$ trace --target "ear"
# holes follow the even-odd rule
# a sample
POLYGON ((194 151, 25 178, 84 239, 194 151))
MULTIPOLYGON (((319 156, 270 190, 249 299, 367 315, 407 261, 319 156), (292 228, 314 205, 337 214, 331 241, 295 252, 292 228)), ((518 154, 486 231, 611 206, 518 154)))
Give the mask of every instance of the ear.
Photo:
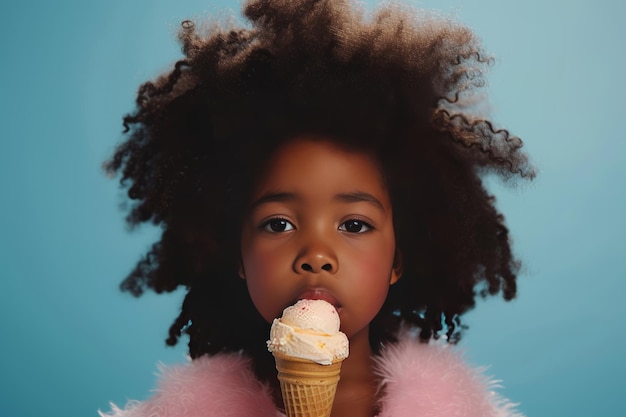
POLYGON ((245 270, 244 269, 243 264, 240 263, 239 270, 238 269, 238 274, 241 279, 245 280, 246 278, 245 270))
POLYGON ((394 284, 400 279, 401 275, 401 271, 398 271, 395 267, 392 271, 390 281, 390 285, 392 285, 394 284))
POLYGON ((403 272, 403 263, 401 253, 397 250, 396 250, 390 281, 390 285, 394 284, 400 279, 403 272))

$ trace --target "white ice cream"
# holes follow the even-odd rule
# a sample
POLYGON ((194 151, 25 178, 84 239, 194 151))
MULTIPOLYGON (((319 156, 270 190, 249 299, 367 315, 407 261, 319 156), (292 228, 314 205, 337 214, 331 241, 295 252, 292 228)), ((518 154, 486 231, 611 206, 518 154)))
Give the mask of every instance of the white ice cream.
POLYGON ((270 338, 267 342, 268 348, 271 352, 278 352, 288 356, 310 360, 321 364, 328 365, 337 360, 344 360, 349 354, 348 340, 345 334, 339 331, 340 321, 338 314, 334 306, 323 300, 300 300, 295 304, 285 309, 281 318, 275 319, 271 327, 270 338))

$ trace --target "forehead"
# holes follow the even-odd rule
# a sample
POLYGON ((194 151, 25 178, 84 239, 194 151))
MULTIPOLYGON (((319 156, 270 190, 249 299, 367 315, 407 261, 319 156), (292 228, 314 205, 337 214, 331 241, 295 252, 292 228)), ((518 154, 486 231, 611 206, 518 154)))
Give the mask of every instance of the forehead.
POLYGON ((364 192, 375 193, 379 197, 388 200, 387 191, 384 185, 382 173, 374 157, 365 152, 346 149, 325 138, 298 137, 292 140, 278 148, 271 158, 264 172, 260 177, 255 190, 255 197, 267 192, 298 191, 313 194, 317 192, 328 193, 351 192, 364 192))

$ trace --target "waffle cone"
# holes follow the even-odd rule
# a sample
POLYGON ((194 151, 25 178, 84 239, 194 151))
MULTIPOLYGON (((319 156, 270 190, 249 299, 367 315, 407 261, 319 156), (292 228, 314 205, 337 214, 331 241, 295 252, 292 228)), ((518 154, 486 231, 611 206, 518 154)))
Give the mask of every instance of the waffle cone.
POLYGON ((287 417, 330 417, 337 385, 339 380, 342 360, 336 361, 329 365, 322 365, 309 360, 283 356, 276 352, 274 353, 283 400, 287 417))

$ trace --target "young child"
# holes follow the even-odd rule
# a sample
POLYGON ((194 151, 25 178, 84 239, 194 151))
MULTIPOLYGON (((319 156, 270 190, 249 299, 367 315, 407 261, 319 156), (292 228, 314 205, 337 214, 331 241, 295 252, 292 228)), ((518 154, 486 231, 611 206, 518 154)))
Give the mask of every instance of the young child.
POLYGON ((507 301, 515 297, 518 262, 513 256, 504 220, 482 182, 483 175, 494 173, 505 178, 534 176, 519 141, 481 116, 483 74, 490 61, 469 29, 431 14, 389 7, 367 20, 344 0, 257 0, 246 3, 244 13, 253 25, 249 28, 208 28, 202 31, 184 21, 180 34, 184 56, 169 73, 139 88, 136 111, 124 119, 127 136, 106 166, 110 173, 119 173, 133 204, 127 219, 132 226, 146 221, 163 226, 163 235, 122 284, 122 289, 139 296, 145 289, 170 292, 183 285, 188 291, 180 314, 170 328, 167 344, 175 345, 183 333, 189 336, 190 364, 163 369, 158 391, 148 401, 129 403, 124 411, 114 406, 110 416, 278 416, 283 409, 272 355, 266 349, 270 323, 287 306, 302 298, 323 299, 335 305, 350 343, 350 354, 343 366, 331 417, 412 416, 519 416, 510 403, 492 392, 492 382, 466 365, 445 342, 456 343, 463 329, 460 316, 474 306, 476 296, 501 293, 507 301))

